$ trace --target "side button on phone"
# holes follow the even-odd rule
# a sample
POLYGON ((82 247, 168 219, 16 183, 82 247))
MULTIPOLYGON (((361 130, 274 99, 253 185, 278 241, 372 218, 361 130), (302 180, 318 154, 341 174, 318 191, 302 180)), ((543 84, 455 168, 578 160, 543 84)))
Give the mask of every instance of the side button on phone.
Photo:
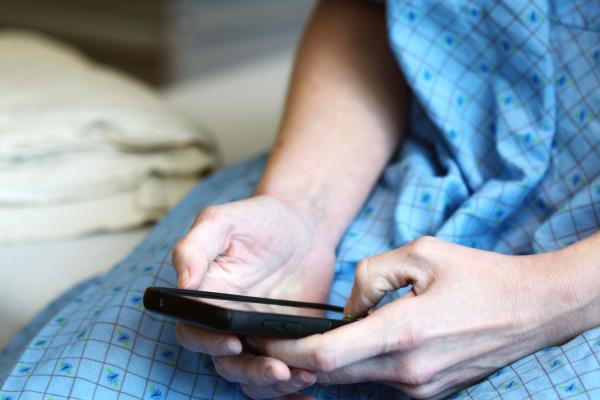
POLYGON ((284 324, 279 321, 271 320, 264 320, 262 325, 266 328, 274 331, 285 332, 284 324))
POLYGON ((268 329, 275 331, 282 332, 289 332, 296 333, 301 331, 301 324, 296 322, 285 322, 273 320, 263 320, 263 326, 268 329))

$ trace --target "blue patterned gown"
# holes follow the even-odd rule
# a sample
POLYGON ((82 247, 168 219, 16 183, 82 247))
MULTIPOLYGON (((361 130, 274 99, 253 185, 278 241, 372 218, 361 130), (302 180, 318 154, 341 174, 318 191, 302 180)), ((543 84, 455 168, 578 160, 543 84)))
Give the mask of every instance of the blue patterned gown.
MULTIPOLYGON (((387 2, 390 41, 399 64, 415 94, 409 138, 383 175, 337 249, 336 274, 329 301, 342 305, 351 288, 354 264, 361 258, 396 248, 426 233, 453 242, 509 254, 524 254, 556 250, 595 233, 600 225, 600 3, 596 1, 397 1, 387 2)), ((11 343, 0 359, 0 399, 60 399, 66 397, 82 399, 231 399, 244 397, 240 389, 217 376, 208 357, 182 350, 175 341, 174 322, 144 312, 141 300, 144 289, 150 285, 175 285, 176 279, 170 261, 171 248, 190 225, 195 214, 208 204, 225 202, 249 196, 260 175, 265 159, 259 158, 222 171, 199 186, 161 222, 139 247, 109 272, 62 297, 11 343)), ((459 398, 486 399, 527 399, 585 398, 600 399, 600 329, 593 329, 561 346, 544 349, 499 370, 481 382, 455 395, 459 398)), ((348 386, 313 387, 308 391, 320 399, 390 398, 401 395, 385 387, 367 383, 348 386)))

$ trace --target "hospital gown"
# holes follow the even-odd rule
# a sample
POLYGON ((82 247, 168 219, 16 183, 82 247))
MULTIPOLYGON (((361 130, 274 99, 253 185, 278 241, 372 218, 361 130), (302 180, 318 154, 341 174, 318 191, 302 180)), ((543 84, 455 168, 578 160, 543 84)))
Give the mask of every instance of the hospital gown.
MULTIPOLYGON (((598 231, 600 219, 600 3, 595 1, 387 1, 387 16, 391 48, 414 94, 410 126, 404 144, 385 170, 366 203, 338 245, 335 277, 329 301, 342 306, 351 289, 355 263, 360 259, 396 248, 423 235, 433 235, 448 241, 507 254, 528 254, 561 249, 598 231)), ((0 359, 0 399, 134 399, 232 399, 245 398, 239 387, 218 377, 208 356, 183 350, 175 340, 174 321, 143 311, 142 291, 150 285, 174 286, 177 280, 170 261, 172 247, 187 230, 198 211, 208 205, 249 197, 265 163, 262 157, 225 169, 198 186, 174 209, 130 255, 104 275, 75 289, 52 305, 7 348, 0 359)), ((584 398, 600 399, 600 328, 595 328, 562 345, 543 349, 492 373, 489 377, 451 396, 465 399, 584 398)), ((371 383, 340 386, 315 386, 305 391, 321 399, 386 399, 403 396, 389 387, 371 383)))

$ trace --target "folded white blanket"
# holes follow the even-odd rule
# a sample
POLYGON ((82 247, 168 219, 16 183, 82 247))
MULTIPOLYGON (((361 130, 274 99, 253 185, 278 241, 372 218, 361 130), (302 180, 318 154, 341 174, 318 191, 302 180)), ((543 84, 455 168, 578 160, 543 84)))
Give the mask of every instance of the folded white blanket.
POLYGON ((17 31, 0 31, 0 167, 0 242, 8 242, 69 236, 101 230, 131 227, 157 219, 194 184, 198 176, 215 167, 215 157, 208 137, 189 121, 171 109, 149 88, 112 70, 92 64, 74 50, 45 37, 17 31))

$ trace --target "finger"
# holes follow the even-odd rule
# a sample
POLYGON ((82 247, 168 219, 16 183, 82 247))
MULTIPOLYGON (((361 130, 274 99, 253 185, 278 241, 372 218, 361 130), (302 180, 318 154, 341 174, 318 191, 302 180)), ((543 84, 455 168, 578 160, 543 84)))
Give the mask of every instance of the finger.
POLYGON ((196 352, 199 352, 213 356, 230 356, 242 353, 242 344, 239 338, 234 335, 215 333, 202 329, 196 327, 192 325, 180 322, 176 323, 176 336, 179 342, 185 349, 196 352))
POLYGON ((445 373, 437 379, 434 378, 424 383, 418 384, 410 384, 395 382, 381 382, 387 385, 392 386, 415 398, 426 398, 434 400, 439 399, 447 399, 451 394, 456 393, 472 385, 472 382, 477 382, 489 375, 489 371, 483 370, 477 366, 466 367, 461 366, 450 371, 445 371, 445 373))
POLYGON ((191 228, 175 247, 173 253, 172 260, 178 276, 178 286, 182 288, 194 289, 198 287, 210 262, 227 249, 228 245, 227 240, 231 227, 223 213, 216 206, 212 206, 205 209, 199 214, 191 228))
POLYGON ((217 371, 222 377, 231 382, 253 385, 265 386, 273 384, 280 381, 286 381, 290 379, 291 373, 288 367, 282 362, 274 358, 263 356, 258 356, 243 352, 239 355, 231 356, 213 357, 214 366, 217 371))
POLYGON ((445 373, 440 380, 435 373, 427 369, 428 364, 424 364, 417 369, 413 366, 408 365, 400 353, 395 353, 376 357, 353 364, 328 373, 319 373, 317 377, 317 383, 325 385, 338 384, 349 384, 369 381, 381 383, 394 387, 416 398, 445 398, 449 395, 467 386, 469 382, 481 379, 490 374, 487 370, 482 374, 479 368, 466 368, 461 367, 445 373))
POLYGON ((248 385, 242 385, 242 389, 248 396, 256 399, 273 398, 278 398, 291 400, 310 399, 310 396, 296 395, 297 392, 311 386, 315 383, 317 378, 316 374, 309 371, 298 369, 293 369, 291 377, 288 381, 276 383, 268 386, 248 385))
POLYGON ((393 358, 399 356, 395 355, 382 355, 365 360, 328 372, 321 372, 317 374, 317 383, 325 385, 342 384, 350 384, 362 382, 375 381, 379 382, 390 381, 397 383, 401 380, 400 374, 398 372, 399 367, 397 361, 393 358))
MULTIPOLYGON (((407 313, 397 307, 391 310, 384 307, 365 318, 332 330, 323 334, 319 334, 296 340, 282 339, 269 339, 247 338, 248 342, 259 351, 284 362, 288 365, 315 371, 332 371, 365 359, 398 350, 411 344, 411 334, 404 336, 405 326, 409 325, 407 313)), ((417 296, 404 301, 405 309, 410 309, 412 302, 417 300, 417 296)))
POLYGON ((410 284, 417 285, 419 289, 423 289, 429 285, 430 277, 426 268, 418 264, 414 257, 410 257, 412 244, 408 244, 402 248, 365 259, 359 262, 356 267, 354 284, 351 295, 346 304, 344 312, 347 316, 354 317, 363 316, 385 296, 386 292, 404 287, 410 284))

